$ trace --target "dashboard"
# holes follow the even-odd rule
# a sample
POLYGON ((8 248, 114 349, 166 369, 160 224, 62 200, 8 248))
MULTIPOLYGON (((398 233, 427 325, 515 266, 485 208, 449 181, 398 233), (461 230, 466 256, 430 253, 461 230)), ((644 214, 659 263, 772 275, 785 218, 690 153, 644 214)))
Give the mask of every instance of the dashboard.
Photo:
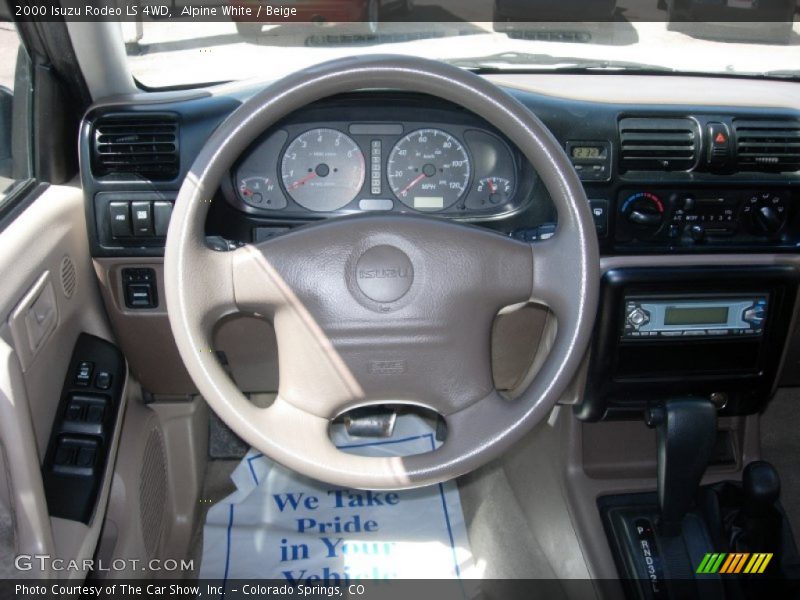
MULTIPOLYGON (((537 173, 519 151, 489 123, 458 106, 423 95, 374 90, 328 98, 298 110, 261 135, 235 162, 214 198, 207 234, 235 243, 256 242, 318 219, 360 213, 417 213, 471 223, 528 241, 547 238, 557 228, 557 214, 537 173)), ((800 247, 800 110, 780 108, 601 103, 509 89, 512 94, 545 122, 565 150, 585 188, 597 230, 601 255, 669 253, 794 252, 800 247)), ((98 106, 88 112, 82 125, 81 162, 92 248, 96 256, 161 256, 169 214, 181 182, 211 131, 238 106, 245 95, 199 95, 182 100, 98 106)))
MULTIPOLYGON (((800 273, 795 264, 800 242, 800 106, 793 95, 779 107, 701 102, 696 104, 626 101, 605 88, 612 100, 587 100, 587 91, 572 89, 573 97, 508 87, 507 91, 541 119, 564 149, 584 187, 594 221, 605 275, 585 394, 575 414, 586 420, 640 415, 642 407, 660 394, 714 394, 727 400, 723 415, 756 412, 773 390, 792 325, 800 273), (677 321, 659 320, 661 307, 688 307, 677 321)), ((486 121, 458 106, 423 95, 375 90, 328 98, 303 107, 262 133, 232 164, 219 190, 210 191, 206 235, 211 245, 220 250, 247 243, 256 243, 319 220, 366 213, 417 214, 467 223, 533 243, 555 232, 559 218, 539 175, 514 145, 486 121)), ((156 279, 175 197, 213 129, 259 88, 245 86, 218 93, 178 92, 92 107, 82 122, 80 147, 81 173, 92 256, 118 270, 119 302, 132 320, 141 312, 163 310, 156 279)), ((590 79, 602 89, 606 81, 645 81, 647 94, 657 88, 667 97, 670 78, 622 76, 590 79)), ((717 86, 745 95, 751 86, 722 78, 717 86)))
POLYGON ((516 151, 497 133, 484 123, 462 112, 400 104, 390 112, 380 107, 324 107, 301 112, 263 135, 238 161, 224 190, 226 200, 234 207, 249 214, 283 218, 308 218, 367 212, 433 213, 440 216, 473 219, 503 216, 523 209, 528 201, 533 176, 516 151), (352 113, 347 120, 340 119, 343 113, 352 113))

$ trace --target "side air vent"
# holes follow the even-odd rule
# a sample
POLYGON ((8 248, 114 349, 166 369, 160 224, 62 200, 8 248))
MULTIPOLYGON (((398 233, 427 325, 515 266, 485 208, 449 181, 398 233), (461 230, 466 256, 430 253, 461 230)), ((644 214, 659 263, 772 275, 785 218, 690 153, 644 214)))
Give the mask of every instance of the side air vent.
POLYGON ((791 172, 800 170, 800 120, 745 120, 735 119, 734 126, 736 145, 736 162, 738 170, 751 171, 774 171, 791 172))
POLYGON ((155 180, 166 180, 175 178, 179 173, 178 126, 176 115, 168 113, 150 114, 129 114, 104 115, 95 124, 93 134, 93 172, 99 176, 115 174, 133 175, 155 180))
POLYGON ((689 118, 622 118, 619 123, 621 169, 631 171, 684 171, 692 169, 697 162, 699 151, 699 135, 696 123, 689 118))

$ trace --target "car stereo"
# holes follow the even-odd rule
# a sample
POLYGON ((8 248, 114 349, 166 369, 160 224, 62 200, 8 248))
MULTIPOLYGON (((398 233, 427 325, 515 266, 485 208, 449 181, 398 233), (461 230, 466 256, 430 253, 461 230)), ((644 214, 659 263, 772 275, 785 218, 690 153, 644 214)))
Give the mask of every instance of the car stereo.
POLYGON ((663 400, 684 396, 725 398, 721 415, 746 415, 759 411, 774 392, 796 306, 800 268, 789 265, 715 265, 611 268, 602 278, 599 311, 582 402, 573 410, 581 420, 594 421, 606 418, 641 418, 643 408, 663 400))
POLYGON ((620 339, 631 340, 659 338, 665 340, 677 340, 689 337, 714 338, 737 336, 761 336, 768 309, 768 294, 758 294, 744 296, 726 297, 683 296, 675 297, 651 296, 626 296, 624 302, 625 315, 620 339))

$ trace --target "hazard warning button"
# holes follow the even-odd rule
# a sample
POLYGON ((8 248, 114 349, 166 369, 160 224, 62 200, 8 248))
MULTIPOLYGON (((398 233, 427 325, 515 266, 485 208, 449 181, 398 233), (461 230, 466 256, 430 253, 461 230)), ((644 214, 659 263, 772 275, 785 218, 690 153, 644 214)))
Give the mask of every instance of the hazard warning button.
POLYGON ((715 167, 723 167, 727 165, 732 156, 729 130, 726 124, 717 122, 709 122, 707 126, 708 137, 706 138, 709 140, 707 158, 709 165, 715 167))

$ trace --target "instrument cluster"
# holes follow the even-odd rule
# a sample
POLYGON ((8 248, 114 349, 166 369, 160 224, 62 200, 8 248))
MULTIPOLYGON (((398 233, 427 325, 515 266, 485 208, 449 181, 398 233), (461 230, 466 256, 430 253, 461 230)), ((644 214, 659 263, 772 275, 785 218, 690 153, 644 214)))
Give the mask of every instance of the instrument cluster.
POLYGON ((336 122, 287 123, 264 134, 237 163, 232 171, 228 199, 236 207, 249 213, 278 217, 296 217, 364 212, 405 212, 434 213, 452 217, 482 218, 517 212, 525 202, 532 186, 519 183, 523 162, 506 141, 493 131, 469 124, 436 125, 426 122, 336 122))

